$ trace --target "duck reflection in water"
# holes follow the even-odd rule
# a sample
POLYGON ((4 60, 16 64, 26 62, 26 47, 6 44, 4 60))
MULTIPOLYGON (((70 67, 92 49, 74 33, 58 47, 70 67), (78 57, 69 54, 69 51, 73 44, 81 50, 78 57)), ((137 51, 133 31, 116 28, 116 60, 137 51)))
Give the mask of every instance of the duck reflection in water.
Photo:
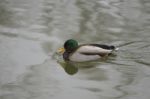
POLYGON ((80 69, 93 68, 100 64, 101 62, 96 61, 92 62, 94 61, 90 62, 84 62, 80 63, 76 62, 64 61, 57 61, 65 71, 67 74, 72 75, 76 74, 80 69))
POLYGON ((60 67, 64 67, 63 68, 67 74, 72 75, 76 74, 78 72, 78 68, 73 64, 70 62, 57 62, 62 66, 60 67))

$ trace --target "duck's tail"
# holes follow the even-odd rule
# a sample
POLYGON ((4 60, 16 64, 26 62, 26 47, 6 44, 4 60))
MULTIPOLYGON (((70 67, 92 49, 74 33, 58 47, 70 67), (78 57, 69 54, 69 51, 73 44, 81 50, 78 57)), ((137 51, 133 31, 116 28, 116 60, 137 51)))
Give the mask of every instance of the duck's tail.
POLYGON ((118 51, 120 49, 117 47, 113 50, 118 51))
POLYGON ((110 50, 111 49, 114 51, 118 51, 119 49, 119 48, 114 46, 110 46, 110 50))

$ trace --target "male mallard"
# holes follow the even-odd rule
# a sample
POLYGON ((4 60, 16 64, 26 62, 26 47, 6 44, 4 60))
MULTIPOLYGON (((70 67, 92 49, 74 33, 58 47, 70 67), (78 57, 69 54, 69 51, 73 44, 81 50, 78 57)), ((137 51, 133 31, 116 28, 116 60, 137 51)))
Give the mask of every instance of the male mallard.
POLYGON ((64 43, 64 48, 60 48, 58 51, 58 52, 63 54, 63 57, 65 61, 83 62, 88 61, 96 60, 107 56, 111 54, 114 51, 118 49, 113 46, 104 45, 100 44, 88 44, 78 45, 78 42, 76 40, 70 39, 68 40, 64 43))

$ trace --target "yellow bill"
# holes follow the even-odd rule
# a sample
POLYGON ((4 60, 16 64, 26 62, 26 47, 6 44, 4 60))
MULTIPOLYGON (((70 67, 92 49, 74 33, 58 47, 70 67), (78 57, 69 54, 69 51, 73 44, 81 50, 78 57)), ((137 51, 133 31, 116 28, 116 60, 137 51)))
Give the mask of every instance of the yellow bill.
POLYGON ((63 54, 65 51, 65 49, 63 48, 59 48, 57 51, 58 53, 63 54))

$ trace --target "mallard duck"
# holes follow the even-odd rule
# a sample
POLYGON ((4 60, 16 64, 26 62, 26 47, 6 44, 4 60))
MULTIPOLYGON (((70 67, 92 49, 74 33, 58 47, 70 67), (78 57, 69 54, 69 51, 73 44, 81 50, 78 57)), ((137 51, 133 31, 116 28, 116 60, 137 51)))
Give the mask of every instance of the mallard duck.
POLYGON ((111 46, 100 44, 86 44, 78 45, 78 42, 76 40, 70 39, 68 40, 64 43, 64 48, 60 48, 58 51, 58 52, 63 54, 63 59, 66 61, 80 62, 91 61, 101 59, 101 58, 109 56, 111 54, 113 54, 111 53, 119 48, 115 48, 115 46, 111 46))

